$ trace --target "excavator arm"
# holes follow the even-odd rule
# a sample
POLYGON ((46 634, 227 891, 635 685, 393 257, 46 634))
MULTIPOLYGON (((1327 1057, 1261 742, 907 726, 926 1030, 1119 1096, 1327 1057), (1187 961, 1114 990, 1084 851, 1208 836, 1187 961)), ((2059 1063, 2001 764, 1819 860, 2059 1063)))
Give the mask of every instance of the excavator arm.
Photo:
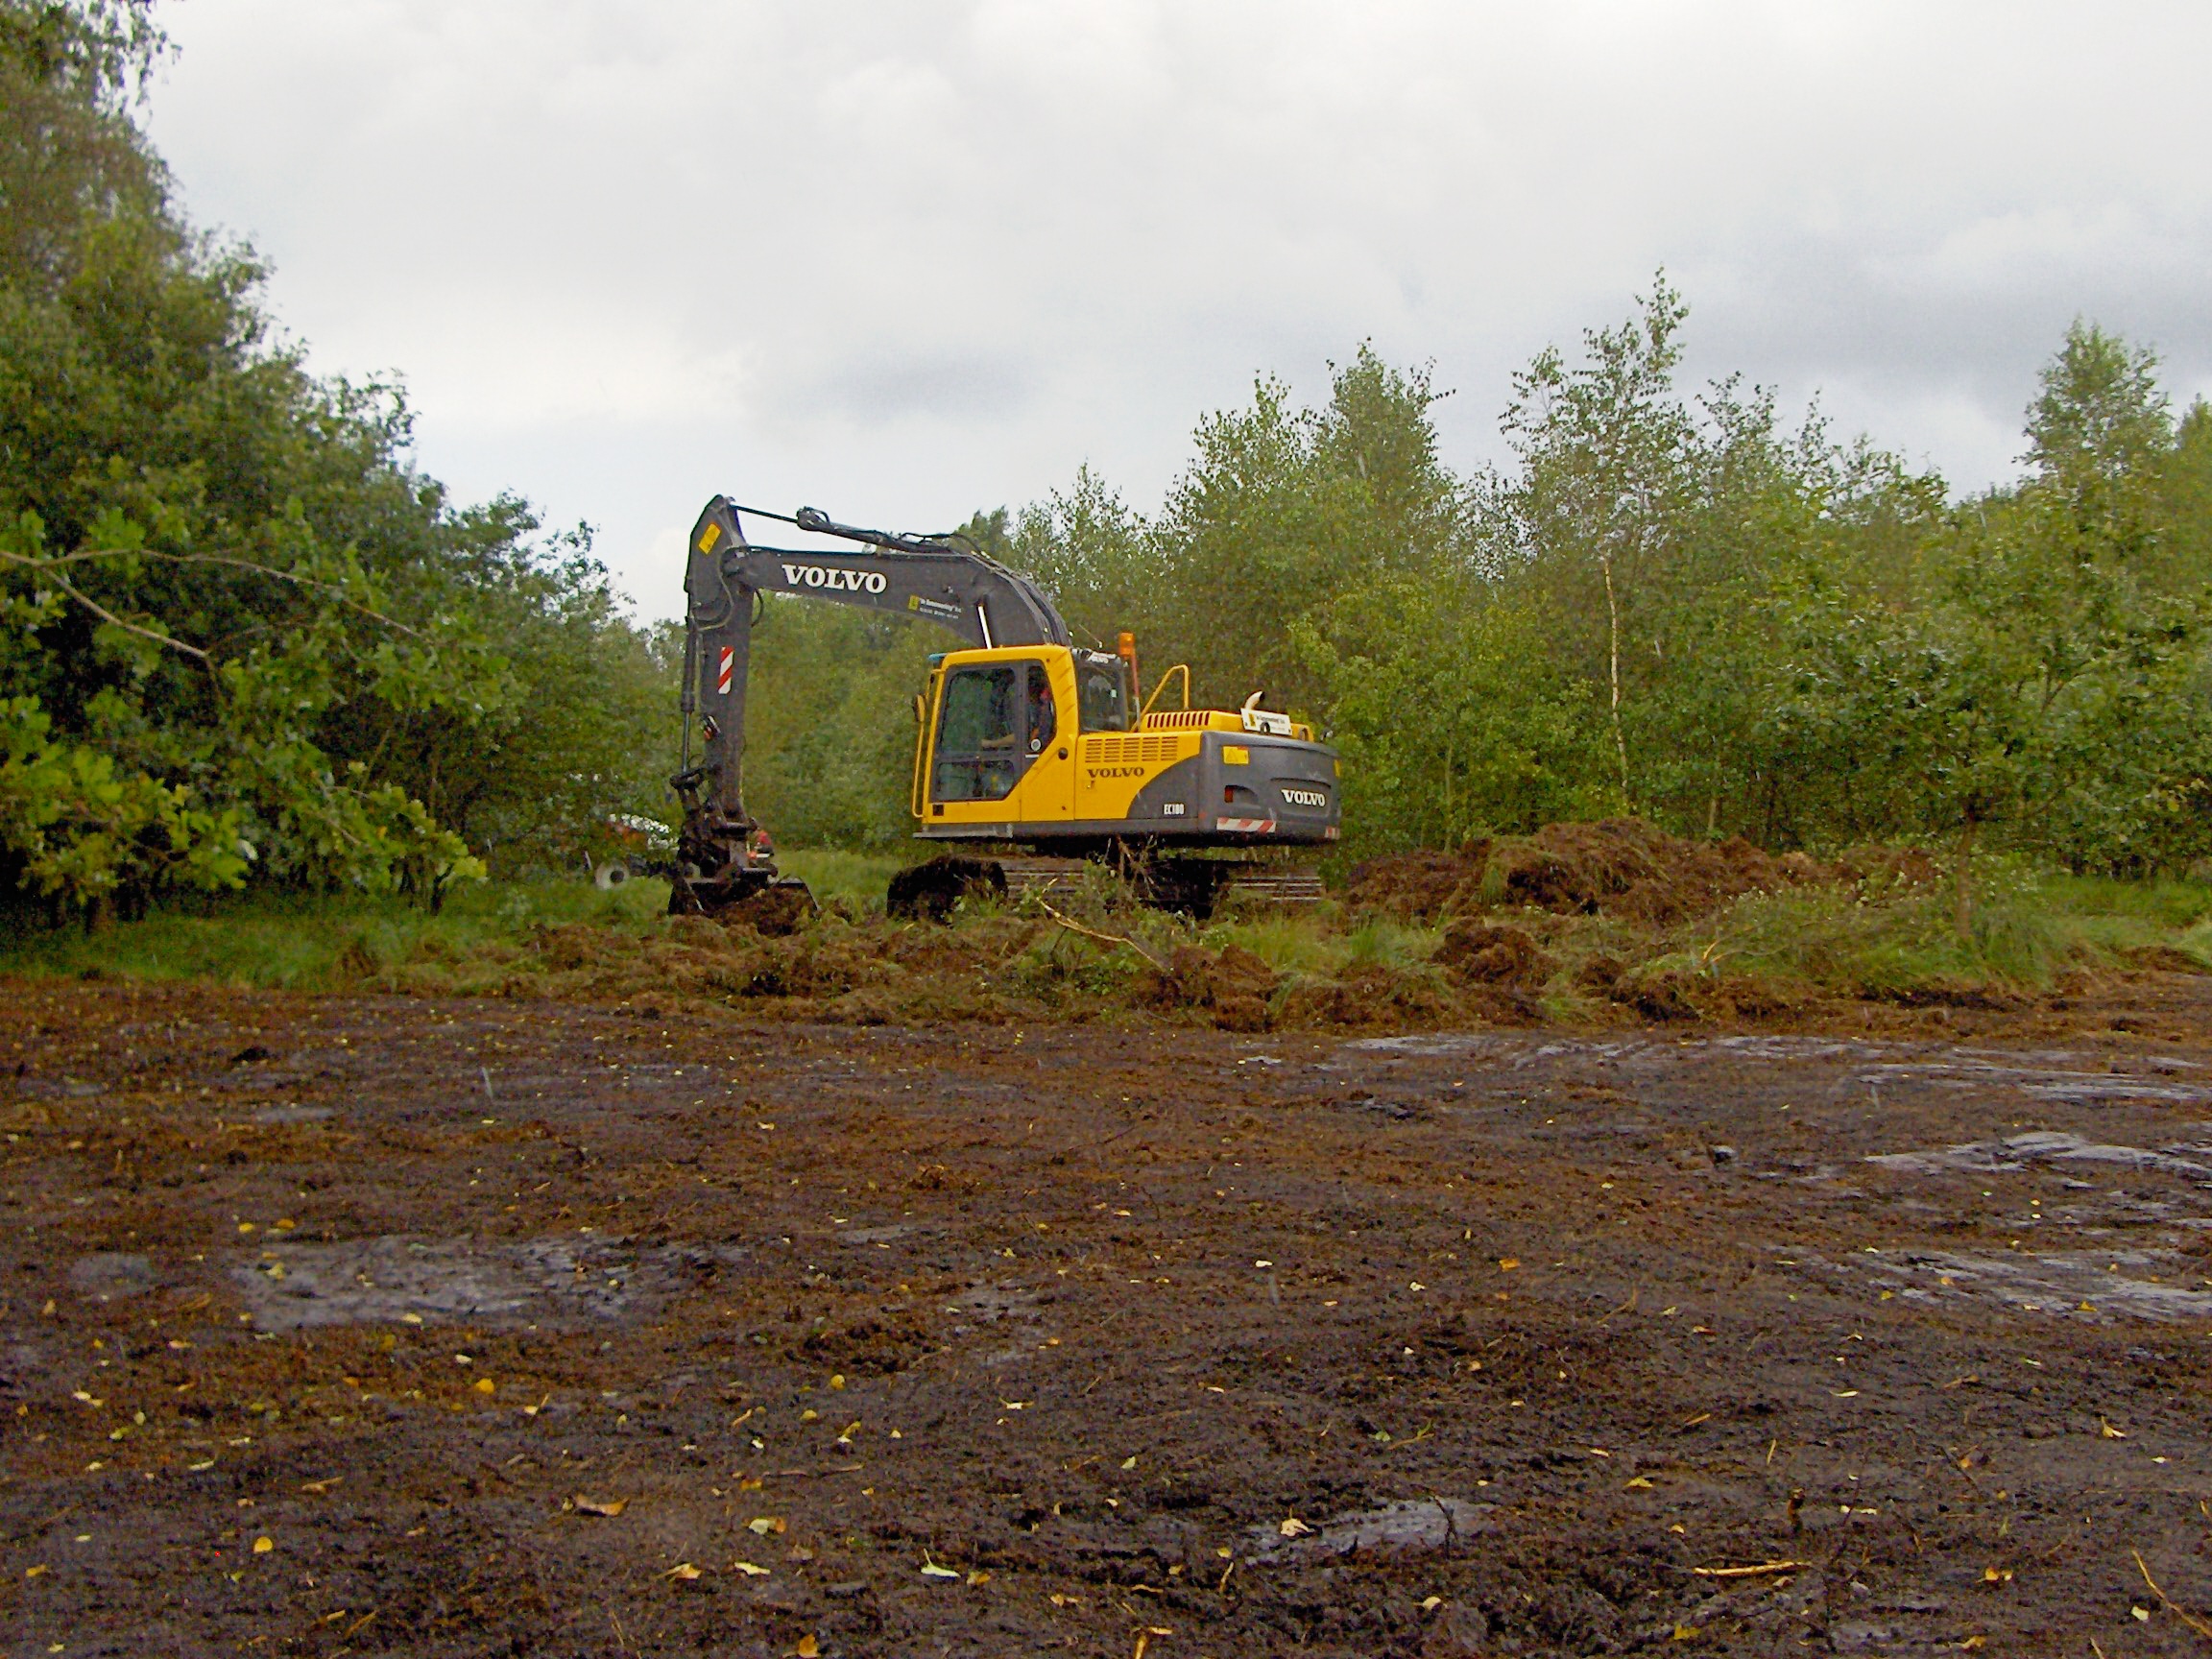
POLYGON ((935 622, 974 647, 1070 643, 1068 627, 1045 592, 1029 580, 949 537, 903 536, 842 525, 810 507, 791 517, 740 508, 719 494, 709 502, 691 532, 685 577, 685 647, 682 702, 685 720, 684 769, 671 781, 685 807, 675 901, 681 908, 710 909, 766 884, 774 869, 755 858, 750 843, 756 827, 743 806, 741 779, 750 640, 761 593, 788 593, 935 622), (741 512, 855 543, 856 551, 799 551, 750 544, 738 520, 741 512), (705 749, 696 766, 689 757, 695 720, 705 749))

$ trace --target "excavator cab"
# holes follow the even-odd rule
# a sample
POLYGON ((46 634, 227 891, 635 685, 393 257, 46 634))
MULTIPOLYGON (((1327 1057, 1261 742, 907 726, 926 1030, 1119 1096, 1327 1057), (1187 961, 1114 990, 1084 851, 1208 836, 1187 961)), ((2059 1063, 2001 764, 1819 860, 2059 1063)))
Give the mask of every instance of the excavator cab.
POLYGON ((1075 816, 1079 773, 1076 757, 1082 733, 1126 731, 1134 688, 1126 664, 1118 657, 1062 646, 1046 645, 934 656, 929 685, 917 709, 924 723, 917 748, 913 815, 947 838, 1020 840, 1032 835, 1060 838, 1075 816))

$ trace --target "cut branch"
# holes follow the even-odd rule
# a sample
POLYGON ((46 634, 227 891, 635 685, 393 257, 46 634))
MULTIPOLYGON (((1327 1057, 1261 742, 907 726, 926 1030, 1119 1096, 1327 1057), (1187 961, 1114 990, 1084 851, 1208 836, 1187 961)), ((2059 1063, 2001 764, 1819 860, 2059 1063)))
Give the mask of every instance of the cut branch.
POLYGON ((1044 911, 1065 928, 1103 944, 1128 948, 1162 973, 1167 972, 1166 965, 1134 940, 1094 929, 1070 919, 1039 897, 1035 901, 1044 911))

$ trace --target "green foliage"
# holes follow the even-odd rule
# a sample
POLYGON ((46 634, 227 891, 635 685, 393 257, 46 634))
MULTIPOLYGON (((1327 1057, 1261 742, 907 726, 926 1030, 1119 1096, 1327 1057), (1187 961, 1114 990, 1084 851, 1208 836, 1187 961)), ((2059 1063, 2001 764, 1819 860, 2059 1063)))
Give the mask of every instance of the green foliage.
POLYGON ((541 541, 528 508, 511 498, 463 510, 411 465, 409 413, 397 388, 314 379, 293 348, 273 343, 256 297, 263 273, 250 252, 197 238, 169 206, 166 175, 133 124, 132 93, 162 48, 137 0, 0 0, 0 884, 65 905, 137 904, 165 890, 231 888, 249 880, 411 893, 434 902, 492 854, 524 864, 565 860, 609 812, 653 805, 673 731, 664 661, 618 613, 584 530, 541 541))
MULTIPOLYGON (((1837 443, 1816 409, 1789 430, 1770 393, 1727 378, 1689 397, 1674 383, 1688 308, 1662 276, 1626 323, 1586 333, 1578 359, 1548 349, 1518 377, 1503 422, 1516 464, 1461 481, 1439 462, 1428 381, 1360 352, 1320 410, 1295 410, 1280 383, 1262 380, 1250 406, 1201 421, 1192 464, 1148 521, 1092 472, 1021 519, 1014 548, 1097 637, 1134 625, 1149 664, 1189 657, 1206 701, 1231 706, 1262 685, 1318 720, 1344 754, 1348 851, 1445 845, 1552 820, 1633 809, 1683 833, 1743 834, 1773 848, 1897 839, 2016 848, 2083 872, 2179 870, 2212 853, 2212 414, 2200 404, 2176 423, 2156 384, 2154 357, 2086 325, 2071 329, 2028 415, 2030 474, 2021 484, 1953 505, 1942 483, 1865 442, 1837 443)), ((1972 926, 1960 885, 1954 926, 1972 926)))
POLYGON ((912 705, 926 678, 927 653, 948 649, 951 641, 935 629, 851 609, 771 595, 753 637, 745 772, 747 807, 781 840, 798 845, 835 843, 859 848, 884 848, 905 842, 912 829, 909 793, 917 727, 912 705))

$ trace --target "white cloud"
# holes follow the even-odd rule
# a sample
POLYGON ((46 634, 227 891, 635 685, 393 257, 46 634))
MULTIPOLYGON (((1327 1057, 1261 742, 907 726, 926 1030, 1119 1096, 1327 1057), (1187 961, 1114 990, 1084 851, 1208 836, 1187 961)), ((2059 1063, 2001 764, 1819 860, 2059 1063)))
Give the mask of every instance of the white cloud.
POLYGON ((420 409, 423 465, 469 495, 507 488, 604 527, 602 548, 650 613, 675 602, 673 541, 712 490, 920 528, 1042 493, 1089 458, 1140 501, 1157 498, 1200 411, 1242 398, 1254 372, 1278 371, 1310 393, 1361 337, 1401 360, 1435 359, 1455 460, 1492 455, 1507 374, 1542 344, 1615 319, 1663 262, 1693 300, 1693 367, 1773 383, 1974 486, 2008 469, 2035 368, 2078 312, 2159 344, 2183 393, 2211 388, 2212 113, 2197 84, 2212 51, 2212 13, 2195 5, 1723 3, 1235 0, 856 0, 802 7, 714 1, 187 0, 165 12, 183 53, 155 95, 153 126, 197 216, 251 236, 275 261, 274 304, 330 371, 403 370, 420 409))

